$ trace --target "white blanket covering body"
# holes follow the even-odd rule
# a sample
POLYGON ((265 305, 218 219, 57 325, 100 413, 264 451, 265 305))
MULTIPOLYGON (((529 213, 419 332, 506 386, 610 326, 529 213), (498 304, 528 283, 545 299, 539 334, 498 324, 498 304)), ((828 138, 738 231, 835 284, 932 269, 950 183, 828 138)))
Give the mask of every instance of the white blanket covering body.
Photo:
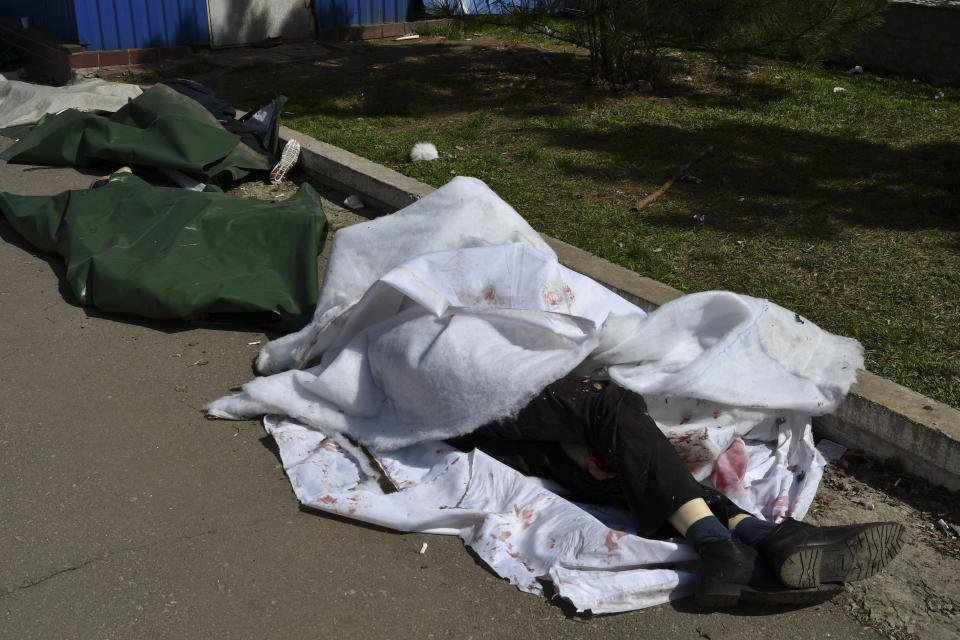
POLYGON ((128 101, 140 95, 143 91, 136 85, 113 82, 100 79, 90 79, 78 81, 61 87, 54 87, 18 81, 8 81, 0 75, 0 127, 4 127, 34 123, 46 114, 58 112, 68 108, 84 111, 92 111, 115 112, 125 105, 128 101))
POLYGON ((718 488, 739 505, 763 518, 804 517, 822 473, 823 460, 813 447, 809 416, 834 410, 863 364, 858 342, 829 334, 802 317, 768 302, 722 291, 687 295, 648 315, 592 280, 559 265, 553 252, 521 217, 478 180, 460 177, 398 213, 338 231, 314 319, 301 331, 268 343, 258 359, 258 371, 269 374, 245 384, 241 394, 219 399, 205 407, 209 416, 238 419, 268 415, 264 427, 274 436, 296 495, 306 505, 401 530, 458 535, 496 571, 526 592, 542 593, 541 580, 548 580, 581 611, 614 612, 654 605, 690 593, 694 553, 684 544, 638 538, 622 513, 574 504, 480 452, 463 453, 439 442, 516 412, 549 383, 573 371, 592 377, 604 376, 645 396, 651 413, 697 478, 718 488), (353 442, 363 443, 399 491, 385 495, 371 478, 378 473, 353 442))

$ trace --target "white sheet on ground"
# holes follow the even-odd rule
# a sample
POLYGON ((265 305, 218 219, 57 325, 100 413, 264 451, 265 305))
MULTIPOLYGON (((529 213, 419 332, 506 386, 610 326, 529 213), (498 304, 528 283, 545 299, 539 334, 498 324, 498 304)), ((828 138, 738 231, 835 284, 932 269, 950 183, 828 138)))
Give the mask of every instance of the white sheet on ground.
POLYGON ((111 82, 96 78, 79 81, 60 87, 41 85, 18 81, 8 81, 4 78, 0 78, 0 127, 4 127, 34 123, 47 113, 55 113, 68 108, 86 111, 116 112, 130 100, 140 95, 142 91, 138 86, 130 84, 111 82))
POLYGON ((650 606, 689 593, 691 573, 676 565, 695 558, 685 545, 637 538, 609 511, 589 512, 478 452, 461 453, 437 442, 517 411, 549 383, 573 371, 609 378, 644 395, 652 414, 697 478, 718 488, 741 506, 765 518, 804 517, 822 473, 823 460, 811 442, 810 415, 834 410, 863 364, 860 344, 825 332, 801 317, 769 302, 725 292, 708 292, 681 297, 648 315, 590 279, 566 269, 528 224, 480 181, 460 177, 402 211, 337 233, 313 322, 303 330, 267 344, 257 362, 264 376, 245 384, 241 394, 220 399, 205 407, 210 416, 232 418, 272 415, 264 424, 276 440, 298 498, 307 505, 401 530, 457 534, 496 571, 527 592, 542 593, 538 579, 548 580, 581 611, 610 612, 650 606), (377 473, 352 441, 367 445, 400 491, 384 495, 371 479, 377 473))

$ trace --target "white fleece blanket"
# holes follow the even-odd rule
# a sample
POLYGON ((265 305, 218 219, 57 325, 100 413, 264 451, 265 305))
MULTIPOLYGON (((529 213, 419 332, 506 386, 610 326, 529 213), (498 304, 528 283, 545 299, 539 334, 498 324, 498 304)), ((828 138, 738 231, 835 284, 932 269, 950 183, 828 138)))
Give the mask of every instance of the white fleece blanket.
POLYGON ((136 85, 105 81, 100 79, 90 79, 79 81, 60 87, 41 85, 18 81, 8 81, 0 75, 0 127, 5 127, 36 122, 45 114, 58 112, 64 109, 71 108, 83 111, 115 112, 122 107, 130 100, 140 95, 143 91, 136 85))
POLYGON ((268 417, 264 424, 276 440, 296 495, 306 505, 401 530, 457 534, 499 573, 527 592, 542 593, 541 580, 548 580, 581 611, 613 612, 653 605, 689 593, 693 553, 683 544, 646 540, 633 536, 623 514, 575 505, 479 452, 461 453, 437 442, 517 411, 549 383, 573 371, 594 377, 605 376, 645 396, 651 413, 698 479, 718 488, 741 506, 765 518, 804 517, 822 473, 823 461, 812 445, 810 415, 834 410, 863 364, 859 343, 824 332, 804 318, 768 302, 723 291, 684 296, 648 315, 597 283, 558 264, 556 256, 529 225, 480 181, 459 177, 403 211, 337 232, 313 322, 303 330, 267 344, 258 360, 258 371, 269 374, 245 384, 242 393, 208 404, 207 415, 224 418, 268 417), (381 467, 399 491, 385 495, 375 481, 381 467), (369 447, 373 461, 354 445, 355 441, 369 447))

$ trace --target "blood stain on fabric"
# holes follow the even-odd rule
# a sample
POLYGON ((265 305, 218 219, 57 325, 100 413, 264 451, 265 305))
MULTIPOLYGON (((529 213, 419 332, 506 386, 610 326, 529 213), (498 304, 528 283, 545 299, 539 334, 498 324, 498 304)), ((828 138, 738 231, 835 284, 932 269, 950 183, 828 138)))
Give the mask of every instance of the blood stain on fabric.
POLYGON ((728 448, 717 457, 711 479, 716 489, 723 493, 728 493, 738 488, 742 488, 742 481, 746 474, 749 457, 747 453, 743 441, 737 436, 728 448))
POLYGON ((604 544, 609 551, 612 551, 620 549, 619 540, 628 534, 614 529, 610 529, 606 537, 604 544))
POLYGON ((706 428, 682 434, 670 434, 667 436, 669 440, 675 444, 682 443, 692 443, 696 441, 702 441, 708 439, 709 436, 706 428))
POLYGON ((520 525, 521 529, 526 529, 531 525, 535 514, 535 510, 533 506, 527 506, 521 509, 516 504, 514 507, 514 513, 520 521, 520 525))
POLYGON ((541 290, 541 294, 549 306, 553 308, 560 306, 564 301, 564 292, 544 286, 541 290))
POLYGON ((338 452, 340 449, 337 443, 330 439, 326 439, 321 443, 321 447, 325 450, 331 452, 338 452))

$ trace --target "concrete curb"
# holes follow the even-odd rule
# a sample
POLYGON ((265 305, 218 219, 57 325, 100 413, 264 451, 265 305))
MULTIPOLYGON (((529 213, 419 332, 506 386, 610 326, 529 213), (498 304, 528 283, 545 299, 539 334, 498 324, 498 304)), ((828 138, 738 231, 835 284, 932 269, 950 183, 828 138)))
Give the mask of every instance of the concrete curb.
MULTIPOLYGON (((813 419, 816 433, 881 460, 892 459, 906 472, 952 490, 960 490, 960 411, 868 372, 862 371, 847 397, 835 413, 813 419)), ((312 180, 348 194, 356 194, 368 204, 387 212, 396 211, 431 192, 434 188, 376 163, 283 126, 279 134, 283 140, 294 138, 301 144, 301 164, 312 180)), ((544 236, 563 264, 598 281, 649 312, 682 295, 680 291, 626 269, 559 240, 544 236)))

